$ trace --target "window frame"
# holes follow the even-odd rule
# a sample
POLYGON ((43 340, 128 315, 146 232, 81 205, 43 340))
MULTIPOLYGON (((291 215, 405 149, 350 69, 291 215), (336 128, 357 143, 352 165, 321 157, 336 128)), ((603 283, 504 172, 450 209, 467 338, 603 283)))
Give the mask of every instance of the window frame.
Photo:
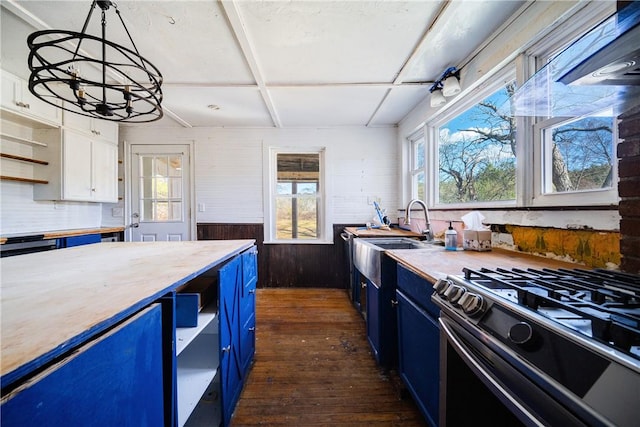
MULTIPOLYGON (((425 120, 423 128, 426 144, 425 154, 427 203, 430 209, 444 210, 492 208, 490 209, 529 208, 539 207, 552 208, 591 206, 605 207, 619 204, 619 199, 615 182, 610 189, 581 190, 577 192, 552 193, 542 196, 540 176, 544 173, 541 160, 540 128, 551 119, 544 117, 516 117, 516 192, 514 201, 462 203, 453 204, 437 203, 439 192, 438 127, 453 119, 515 77, 518 88, 546 65, 548 61, 615 12, 615 2, 592 2, 576 11, 572 16, 545 33, 541 39, 535 40, 511 62, 501 64, 498 71, 489 73, 476 82, 472 82, 463 92, 425 120), (504 76, 510 74, 511 78, 506 80, 504 76)), ((408 179, 408 195, 416 194, 410 162, 406 171, 408 179)), ((620 140, 617 134, 617 126, 614 126, 614 155, 620 140)), ((617 178, 617 162, 614 161, 612 165, 615 181, 617 178)), ((411 136, 405 139, 411 157, 411 136)))
POLYGON ((413 199, 417 198, 426 202, 427 194, 427 181, 428 176, 427 159, 427 140, 425 134, 424 128, 421 129, 409 136, 407 139, 409 146, 409 168, 410 190, 410 198, 413 199), (417 160, 417 147, 421 142, 423 146, 423 156, 424 162, 422 167, 415 167, 417 160), (423 174, 424 180, 424 195, 419 194, 417 182, 417 179, 420 174, 423 174))
MULTIPOLYGON (((516 63, 512 62, 504 67, 462 99, 460 96, 451 102, 451 107, 446 109, 443 113, 436 116, 425 124, 425 143, 427 150, 425 161, 427 168, 428 196, 430 208, 446 210, 492 207, 490 208, 512 207, 516 206, 519 184, 518 166, 516 162, 516 199, 504 201, 496 201, 457 203, 439 203, 439 136, 438 131, 440 126, 454 119, 501 88, 506 84, 516 79, 516 63)), ((521 132, 516 132, 516 148, 521 145, 521 132)), ((518 121, 517 126, 521 125, 518 121)))
MULTIPOLYGON (((532 130, 530 134, 532 166, 529 174, 532 178, 527 187, 528 195, 523 201, 522 205, 526 207, 557 207, 602 206, 617 205, 619 201, 617 184, 607 189, 597 189, 555 193, 545 193, 544 186, 544 181, 545 168, 549 167, 545 162, 545 142, 542 136, 545 130, 560 123, 576 120, 581 116, 561 117, 547 117, 539 116, 530 118, 532 125, 526 129, 532 130)), ((535 63, 535 68, 525 76, 529 78, 544 67, 565 49, 606 19, 615 11, 615 5, 596 2, 592 7, 581 10, 569 21, 570 25, 559 26, 543 40, 529 49, 528 58, 535 63)), ((613 152, 614 156, 620 141, 618 134, 617 121, 614 117, 612 135, 614 141, 613 152)), ((612 161, 612 172, 614 179, 618 178, 617 161, 612 161)))
MULTIPOLYGON (((579 206, 590 205, 605 206, 618 203, 618 192, 616 183, 618 175, 617 166, 617 161, 612 161, 612 176, 616 178, 610 188, 582 190, 553 193, 545 191, 545 179, 549 167, 547 151, 549 143, 543 136, 546 131, 560 124, 566 123, 580 119, 579 115, 574 117, 553 117, 538 120, 533 127, 533 170, 534 174, 533 187, 533 196, 530 202, 531 206, 557 207, 562 206, 579 206)), ((617 120, 613 119, 614 125, 612 131, 612 136, 614 143, 612 150, 614 157, 619 141, 617 127, 617 120)))
POLYGON ((265 161, 264 174, 264 215, 264 244, 333 244, 331 229, 329 213, 328 178, 326 163, 327 153, 326 147, 265 147, 264 157, 265 161), (312 239, 307 238, 287 239, 281 239, 277 238, 275 219, 276 219, 277 175, 277 154, 319 154, 319 190, 316 197, 317 203, 318 226, 316 238, 312 239))

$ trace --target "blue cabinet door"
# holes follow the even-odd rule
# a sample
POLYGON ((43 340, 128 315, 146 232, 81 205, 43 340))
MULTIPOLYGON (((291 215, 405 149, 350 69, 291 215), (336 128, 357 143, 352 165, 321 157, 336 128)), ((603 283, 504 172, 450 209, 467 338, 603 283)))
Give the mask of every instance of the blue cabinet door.
POLYGON ((381 362, 381 328, 382 324, 380 303, 381 305, 381 289, 375 284, 369 280, 366 280, 366 285, 365 289, 366 295, 366 322, 367 336, 373 355, 379 365, 381 362))
POLYGON ((255 248, 242 254, 243 274, 243 292, 241 300, 241 317, 242 327, 240 349, 242 370, 245 376, 250 366, 255 352, 255 295, 257 284, 257 253, 255 248))
POLYGON ((160 304, 154 304, 103 335, 76 350, 65 359, 25 382, 7 396, 1 408, 2 425, 7 427, 42 426, 57 426, 64 427, 98 425, 108 426, 155 427, 164 425, 163 359, 162 336, 162 316, 160 304))
POLYGON ((397 290, 399 366, 399 374, 428 422, 432 426, 438 426, 439 379, 439 329, 435 319, 426 311, 421 308, 408 298, 401 290, 397 290))
POLYGON ((242 388, 243 373, 240 349, 241 343, 240 301, 242 289, 242 257, 236 257, 219 270, 219 333, 220 355, 222 412, 223 425, 228 425, 242 388))

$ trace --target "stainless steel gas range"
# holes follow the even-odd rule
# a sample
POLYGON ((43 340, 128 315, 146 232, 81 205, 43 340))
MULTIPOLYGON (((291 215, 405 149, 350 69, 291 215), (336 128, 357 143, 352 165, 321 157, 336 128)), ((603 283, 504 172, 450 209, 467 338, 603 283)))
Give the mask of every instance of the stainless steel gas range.
POLYGON ((441 339, 440 426, 468 426, 487 421, 497 426, 532 425, 561 426, 640 426, 640 276, 602 270, 582 270, 486 269, 478 270, 464 269, 464 276, 449 276, 435 284, 432 299, 441 309, 440 323, 441 339))

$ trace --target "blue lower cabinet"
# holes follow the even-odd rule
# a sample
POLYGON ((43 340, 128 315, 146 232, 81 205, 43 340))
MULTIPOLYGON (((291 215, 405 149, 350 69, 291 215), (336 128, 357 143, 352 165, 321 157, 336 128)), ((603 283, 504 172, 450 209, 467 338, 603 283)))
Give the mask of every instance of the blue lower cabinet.
POLYGON ((60 362, 50 367, 5 396, 1 410, 2 426, 59 426, 63 427, 97 425, 110 426, 153 427, 165 425, 164 406, 162 328, 162 311, 159 304, 154 304, 135 315, 93 341, 82 346, 60 362))
POLYGON ((78 246, 97 243, 101 243, 101 234, 90 234, 84 235, 74 236, 63 238, 58 239, 58 248, 65 248, 78 246))
POLYGON ((222 418, 223 425, 228 425, 243 387, 245 379, 255 351, 255 288, 257 281, 256 254, 255 250, 251 250, 233 259, 219 270, 219 333, 221 384, 222 418))
POLYGON ((433 304, 425 298, 432 293, 431 283, 398 266, 398 288, 396 292, 397 302, 398 352, 398 373, 430 426, 438 426, 439 402, 439 336, 438 315, 431 312, 434 307, 423 305, 428 303, 433 304))

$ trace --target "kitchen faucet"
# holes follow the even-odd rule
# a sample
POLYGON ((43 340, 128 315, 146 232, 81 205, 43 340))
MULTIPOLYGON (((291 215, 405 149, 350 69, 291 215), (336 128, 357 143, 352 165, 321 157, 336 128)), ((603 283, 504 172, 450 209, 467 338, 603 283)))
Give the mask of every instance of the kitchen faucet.
POLYGON ((425 235, 427 241, 433 241, 433 233, 431 227, 429 215, 426 203, 419 199, 412 199, 406 207, 404 223, 406 225, 410 225, 410 213, 412 206, 417 202, 423 209, 426 222, 426 229, 420 232, 425 235))

